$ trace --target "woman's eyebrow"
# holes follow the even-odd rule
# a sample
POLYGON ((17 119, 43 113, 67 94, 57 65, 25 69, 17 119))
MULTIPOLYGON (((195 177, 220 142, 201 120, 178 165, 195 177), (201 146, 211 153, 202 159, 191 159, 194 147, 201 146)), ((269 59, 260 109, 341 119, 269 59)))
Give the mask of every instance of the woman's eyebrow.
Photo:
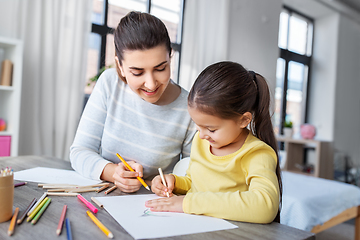
MULTIPOLYGON (((143 68, 135 67, 129 67, 129 69, 136 70, 145 70, 143 68)), ((153 67, 155 68, 159 67, 164 64, 168 62, 166 61, 164 61, 159 64, 153 67)))

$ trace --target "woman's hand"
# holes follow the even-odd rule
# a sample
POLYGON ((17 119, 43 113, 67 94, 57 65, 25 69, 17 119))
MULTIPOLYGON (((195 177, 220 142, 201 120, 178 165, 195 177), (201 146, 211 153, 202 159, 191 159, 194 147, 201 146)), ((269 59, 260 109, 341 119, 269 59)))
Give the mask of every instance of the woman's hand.
POLYGON ((150 200, 145 202, 145 206, 149 208, 150 208, 151 211, 158 212, 178 212, 182 213, 184 211, 183 210, 182 206, 185 195, 178 196, 174 195, 173 196, 169 198, 165 197, 166 198, 161 198, 150 200))
POLYGON ((113 176, 114 182, 115 185, 123 192, 129 193, 138 191, 142 185, 138 179, 135 177, 143 177, 143 168, 140 164, 133 161, 128 161, 127 163, 136 171, 134 172, 130 171, 124 164, 120 162, 115 169, 113 176))
POLYGON ((175 182, 175 177, 174 175, 166 174, 164 176, 167 186, 167 187, 164 186, 161 178, 160 175, 158 175, 152 180, 151 189, 156 195, 164 197, 167 197, 167 193, 169 193, 169 196, 172 196, 172 192, 174 188, 175 182))

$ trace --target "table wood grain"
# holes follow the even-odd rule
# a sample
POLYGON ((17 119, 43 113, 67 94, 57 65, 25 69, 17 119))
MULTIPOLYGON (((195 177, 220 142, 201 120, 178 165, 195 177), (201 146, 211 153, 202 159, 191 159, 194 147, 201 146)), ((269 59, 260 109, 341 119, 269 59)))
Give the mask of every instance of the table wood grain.
MULTIPOLYGON (((56 236, 56 231, 61 212, 64 205, 68 206, 66 217, 71 220, 71 227, 74 240, 108 239, 104 234, 92 221, 86 214, 87 207, 75 197, 51 196, 52 200, 48 208, 38 222, 34 225, 25 221, 20 225, 16 225, 14 234, 10 237, 6 234, 11 221, 0 223, 0 239, 17 239, 21 240, 30 239, 67 239, 65 225, 60 236, 56 236)), ((315 239, 315 235, 311 233, 277 223, 265 224, 258 224, 230 221, 239 227, 234 229, 170 237, 161 239, 185 240, 190 239, 200 240, 209 239, 247 239, 278 240, 315 239)), ((72 170, 70 163, 66 161, 52 157, 40 156, 19 156, 17 157, 0 157, 0 168, 11 167, 16 171, 24 170, 35 167, 46 167, 72 170)), ((38 183, 32 182, 28 182, 26 185, 15 188, 14 193, 14 209, 20 207, 19 215, 21 215, 33 198, 40 198, 45 190, 38 186, 38 183)), ((128 240, 133 239, 104 209, 98 208, 97 218, 114 234, 114 239, 128 240)), ((92 197, 104 196, 104 193, 91 192, 82 194, 88 201, 92 197)), ((117 189, 107 196, 114 196, 126 194, 117 189)), ((149 193, 147 190, 143 189, 137 193, 149 193)), ((20 182, 15 180, 14 182, 20 182)))

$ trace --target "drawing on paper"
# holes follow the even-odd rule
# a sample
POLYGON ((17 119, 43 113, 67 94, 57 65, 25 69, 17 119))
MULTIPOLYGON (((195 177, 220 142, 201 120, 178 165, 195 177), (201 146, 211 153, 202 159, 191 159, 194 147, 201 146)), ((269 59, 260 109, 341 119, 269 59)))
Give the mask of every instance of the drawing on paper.
POLYGON ((146 208, 141 216, 142 217, 152 216, 161 217, 169 217, 169 216, 157 214, 156 213, 151 211, 151 210, 147 208, 147 210, 146 208))

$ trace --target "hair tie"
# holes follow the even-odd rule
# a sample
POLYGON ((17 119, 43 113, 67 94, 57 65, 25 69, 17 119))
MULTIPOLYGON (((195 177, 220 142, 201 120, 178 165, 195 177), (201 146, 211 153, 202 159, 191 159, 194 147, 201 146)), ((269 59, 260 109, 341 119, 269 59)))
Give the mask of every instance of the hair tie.
POLYGON ((249 73, 252 77, 252 79, 256 88, 257 89, 258 89, 257 85, 257 81, 256 74, 254 71, 248 71, 249 73))

